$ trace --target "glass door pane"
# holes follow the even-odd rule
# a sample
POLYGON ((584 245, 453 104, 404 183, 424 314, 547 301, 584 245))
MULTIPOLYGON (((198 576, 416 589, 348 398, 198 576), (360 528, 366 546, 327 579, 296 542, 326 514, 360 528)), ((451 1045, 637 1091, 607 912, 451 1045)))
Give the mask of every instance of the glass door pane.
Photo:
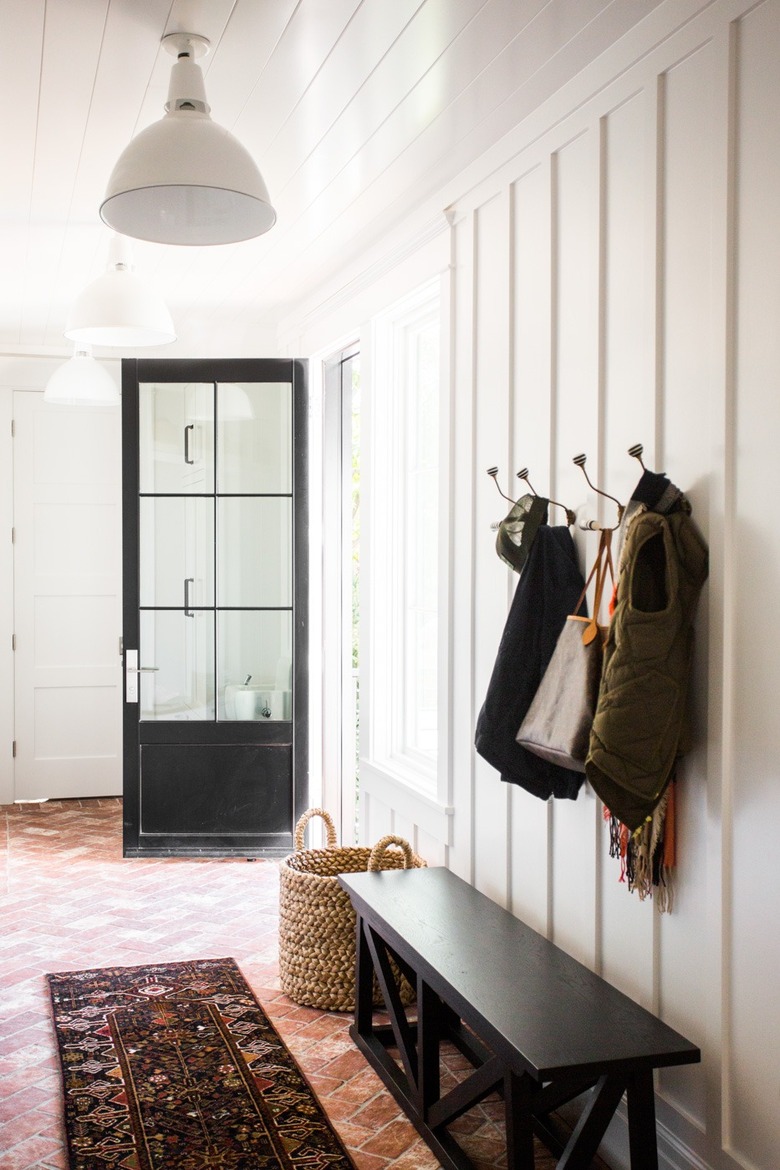
POLYGON ((144 610, 140 614, 139 682, 141 721, 168 720, 215 720, 214 646, 214 611, 192 612, 189 616, 182 612, 167 610, 144 610))
POLYGON ((139 502, 139 581, 141 606, 193 608, 214 605, 214 497, 186 496, 144 496, 139 502))
POLYGON ((218 619, 218 719, 231 721, 288 721, 292 719, 292 615, 291 611, 220 611, 218 619))
POLYGON ((216 389, 218 465, 217 490, 224 494, 290 494, 292 490, 292 388, 290 383, 218 383, 216 389))
POLYGON ((223 496, 218 499, 218 552, 217 559, 218 605, 237 607, 288 607, 292 605, 292 502, 289 497, 243 496, 223 496))
POLYGON ((214 491, 214 386, 210 383, 141 383, 139 387, 139 489, 141 493, 207 493, 214 491))

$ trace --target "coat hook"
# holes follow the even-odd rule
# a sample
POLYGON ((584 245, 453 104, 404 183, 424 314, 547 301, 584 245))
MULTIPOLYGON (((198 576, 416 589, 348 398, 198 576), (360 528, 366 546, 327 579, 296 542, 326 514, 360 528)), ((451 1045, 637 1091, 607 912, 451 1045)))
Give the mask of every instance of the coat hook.
POLYGON ((628 448, 628 452, 629 456, 636 458, 644 471, 646 469, 642 459, 643 451, 643 444, 637 443, 628 448))
MULTIPOLYGON (((608 493, 597 488, 591 481, 585 467, 587 457, 584 453, 573 457, 573 462, 576 466, 580 467, 588 484, 594 492, 611 500, 616 504, 618 512, 618 527, 620 524, 624 511, 624 507, 617 498, 608 493)), ((594 527, 593 522, 590 522, 586 527, 594 527)))
POLYGON ((512 498, 504 493, 499 486, 497 479, 499 469, 496 465, 487 469, 487 474, 492 478, 499 493, 503 498, 514 504, 515 502, 512 498))
MULTIPOLYGON (((568 526, 573 526, 576 520, 576 514, 570 509, 564 505, 550 498, 548 502, 562 508, 566 514, 568 526)), ((538 494, 529 480, 529 468, 523 468, 517 472, 517 477, 524 481, 534 495, 538 494)))

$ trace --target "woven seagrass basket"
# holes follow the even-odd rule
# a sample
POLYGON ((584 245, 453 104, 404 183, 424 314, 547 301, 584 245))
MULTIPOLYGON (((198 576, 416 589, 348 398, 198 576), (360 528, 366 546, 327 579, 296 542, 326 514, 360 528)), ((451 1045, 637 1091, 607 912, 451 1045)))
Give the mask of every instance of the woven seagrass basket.
MULTIPOLYGON (((298 1004, 330 1010, 347 1011, 355 1008, 356 919, 349 896, 338 883, 338 874, 377 870, 424 867, 427 863, 413 851, 405 839, 392 835, 381 838, 373 848, 358 846, 338 846, 336 830, 329 814, 321 809, 310 809, 302 815, 295 828, 294 838, 295 850, 280 863, 280 905, 279 938, 280 979, 282 990, 298 1004), (318 815, 326 824, 327 848, 304 849, 304 835, 308 821, 318 815)), ((396 969, 402 1003, 409 1004, 414 998, 414 989, 396 969)), ((376 978, 374 984, 374 1002, 380 1005, 383 1001, 376 978)))

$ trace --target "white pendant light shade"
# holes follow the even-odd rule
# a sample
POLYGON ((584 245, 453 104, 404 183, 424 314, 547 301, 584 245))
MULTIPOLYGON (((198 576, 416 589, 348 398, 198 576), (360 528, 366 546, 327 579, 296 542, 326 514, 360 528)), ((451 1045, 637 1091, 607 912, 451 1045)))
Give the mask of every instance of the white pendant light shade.
POLYGON ((100 210, 101 219, 119 233, 148 241, 180 245, 228 244, 255 237, 271 229, 276 219, 266 185, 248 150, 228 131, 211 120, 205 94, 202 71, 193 58, 208 50, 208 41, 193 34, 173 34, 162 39, 166 48, 180 55, 172 69, 165 117, 140 132, 127 146, 114 166, 100 210))
POLYGON ((79 343, 112 347, 138 347, 168 344, 176 339, 174 325, 166 305, 157 292, 137 277, 133 271, 130 241, 115 235, 110 242, 108 270, 81 292, 72 306, 66 323, 65 336, 79 343))
POLYGON ((119 405, 120 396, 117 384, 105 368, 90 355, 89 347, 78 345, 73 357, 58 368, 50 378, 44 390, 44 402, 62 405, 119 405))

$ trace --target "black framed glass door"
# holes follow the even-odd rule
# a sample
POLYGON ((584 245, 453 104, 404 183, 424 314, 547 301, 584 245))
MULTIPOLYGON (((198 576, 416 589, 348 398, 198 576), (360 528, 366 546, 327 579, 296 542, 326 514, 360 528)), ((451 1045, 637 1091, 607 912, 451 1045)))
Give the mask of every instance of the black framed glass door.
POLYGON ((125 692, 124 753, 125 855, 282 854, 292 848, 292 827, 307 803, 307 754, 306 375, 305 364, 291 360, 127 360, 123 362, 123 507, 125 692))

